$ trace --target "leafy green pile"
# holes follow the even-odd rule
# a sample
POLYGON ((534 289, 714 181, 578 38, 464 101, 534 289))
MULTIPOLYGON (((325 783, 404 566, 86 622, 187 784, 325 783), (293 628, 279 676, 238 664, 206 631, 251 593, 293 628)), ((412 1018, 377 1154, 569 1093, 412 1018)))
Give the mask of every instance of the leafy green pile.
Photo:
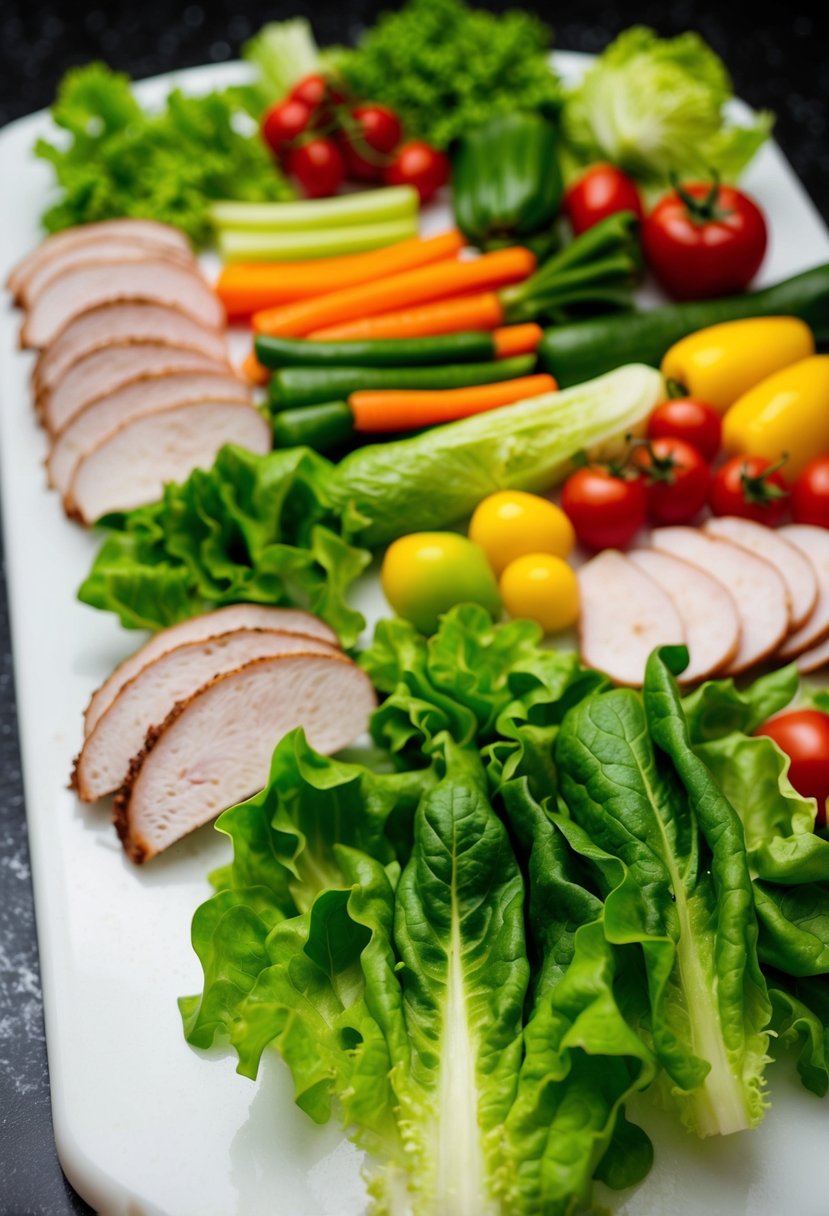
POLYGON ((773 119, 769 113, 759 113, 749 128, 729 123, 724 109, 734 94, 724 63, 696 32, 688 32, 666 40, 648 28, 636 26, 624 31, 599 57, 567 100, 563 116, 563 129, 571 151, 580 164, 609 159, 647 186, 669 186, 671 174, 706 178, 715 170, 725 180, 736 180, 770 133, 773 119))
POLYGON ((233 840, 233 862, 213 877, 216 893, 193 917, 193 943, 205 971, 204 991, 181 1002, 187 1038, 198 1047, 229 1039, 245 1076, 255 1076, 263 1049, 274 1044, 292 1071, 297 1103, 318 1123, 335 1115, 369 1156, 368 1181, 378 1212, 411 1212, 415 1216, 567 1216, 588 1203, 594 1177, 620 1189, 642 1179, 652 1164, 651 1143, 623 1114, 628 1096, 651 1085, 688 1126, 703 1136, 755 1126, 763 1116, 769 1045, 798 1044, 803 1083, 820 1094, 828 1087, 829 921, 814 889, 829 890, 829 843, 813 833, 815 806, 794 794, 777 747, 745 732, 791 699, 797 675, 789 668, 738 693, 731 681, 714 681, 682 701, 672 674, 687 658, 680 648, 652 655, 643 692, 611 688, 603 677, 540 645, 540 631, 526 621, 494 626, 482 610, 466 605, 452 611, 428 642, 402 621, 383 622, 362 663, 386 698, 371 722, 375 749, 365 765, 322 758, 295 732, 278 743, 267 789, 221 816, 218 827, 233 840), (807 930, 824 950, 804 948, 807 930))
POLYGON ((407 136, 425 139, 443 149, 454 139, 497 114, 513 112, 518 109, 556 111, 562 102, 562 90, 546 59, 551 33, 534 17, 518 10, 498 15, 468 7, 462 0, 409 0, 400 11, 385 14, 363 36, 356 51, 342 53, 336 62, 356 96, 391 106, 402 119, 407 136))
POLYGON ((125 627, 155 629, 176 623, 213 606, 243 601, 304 607, 327 620, 348 646, 354 643, 363 623, 361 616, 345 604, 345 591, 368 563, 371 555, 350 545, 340 537, 327 488, 329 463, 308 449, 287 449, 263 458, 238 447, 225 446, 210 471, 196 469, 182 485, 167 484, 161 501, 103 521, 111 530, 78 594, 83 603, 117 612, 125 627))
POLYGON ((282 200, 293 196, 293 191, 274 164, 251 122, 251 132, 240 131, 241 95, 231 89, 190 98, 177 90, 170 93, 160 113, 145 112, 133 96, 129 78, 97 62, 69 71, 61 83, 52 112, 53 122, 70 136, 52 143, 42 139, 36 143, 36 154, 52 163, 62 196, 41 217, 45 228, 51 232, 78 224, 126 216, 154 219, 180 227, 198 245, 205 245, 212 235, 208 212, 211 200, 228 198, 250 201, 282 200))

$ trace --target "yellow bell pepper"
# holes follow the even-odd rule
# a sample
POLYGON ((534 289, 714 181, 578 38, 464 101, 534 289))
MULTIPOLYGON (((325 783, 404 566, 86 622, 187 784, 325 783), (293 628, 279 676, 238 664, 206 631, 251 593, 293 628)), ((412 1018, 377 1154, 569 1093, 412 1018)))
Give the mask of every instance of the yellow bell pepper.
POLYGON ((803 321, 794 317, 778 316, 743 319, 714 325, 690 335, 676 343, 664 356, 661 367, 664 377, 682 386, 683 393, 697 398, 723 412, 753 386, 779 370, 815 353, 814 335, 803 321))
POLYGON ((726 414, 723 421, 723 446, 729 453, 762 456, 773 462, 787 453, 788 459, 783 470, 788 481, 797 477, 808 461, 820 454, 829 453, 829 355, 816 355, 776 372, 743 395, 726 414))

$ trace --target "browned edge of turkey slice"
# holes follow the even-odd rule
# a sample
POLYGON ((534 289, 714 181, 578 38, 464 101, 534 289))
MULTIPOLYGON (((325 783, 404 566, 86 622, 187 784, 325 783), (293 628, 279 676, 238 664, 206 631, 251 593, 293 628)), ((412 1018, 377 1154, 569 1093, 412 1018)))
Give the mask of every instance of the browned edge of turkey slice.
MULTIPOLYGON (((86 736, 81 750, 75 758, 67 787, 77 793, 82 802, 96 801, 88 797, 88 788, 84 790, 80 774, 80 764, 86 744, 117 703, 121 695, 132 687, 138 679, 157 663, 174 656, 178 650, 201 646, 242 632, 273 635, 294 638, 309 646, 307 651, 296 650, 287 652, 293 657, 322 654, 345 658, 337 643, 305 634, 275 629, 254 628, 250 629, 232 629, 216 636, 191 642, 185 642, 164 652, 137 670, 133 676, 123 684, 95 724, 95 729, 86 736)), ((194 695, 216 678, 215 672, 194 695)), ((275 655, 266 657, 282 657, 275 655)))
POLYGON ((22 283, 15 297, 15 304, 27 311, 43 291, 47 290, 65 273, 85 266, 121 263, 128 265, 146 258, 159 259, 186 266, 196 265, 195 257, 171 245, 161 245, 151 241, 110 234, 99 243, 86 242, 76 247, 67 247, 64 251, 56 250, 55 255, 33 270, 22 283), (84 251, 82 256, 61 267, 59 263, 68 253, 84 251), (43 271, 49 270, 51 264, 51 273, 45 275, 33 295, 31 281, 43 271), (127 253, 127 248, 135 253, 134 257, 127 253))
POLYGON ((166 311, 174 318, 183 320, 188 326, 203 331, 208 338, 220 340, 218 346, 211 342, 200 344, 175 336, 171 339, 164 335, 135 338, 125 334, 108 341, 82 349, 66 366, 54 384, 44 385, 42 375, 44 362, 53 348, 74 325, 95 314, 119 307, 118 303, 107 302, 92 307, 72 318, 55 337, 50 345, 37 353, 36 361, 30 376, 31 391, 34 399, 48 394, 79 361, 88 355, 107 348, 131 345, 165 345, 214 355, 218 362, 223 359, 229 363, 225 327, 215 327, 194 319, 174 305, 151 301, 120 302, 140 308, 144 307, 166 311))
MULTIPOLYGON (((121 661, 97 689, 93 691, 84 712, 84 735, 88 734, 102 714, 133 676, 118 684, 116 680, 126 667, 130 667, 141 654, 162 636, 169 636, 170 631, 175 630, 184 635, 183 627, 209 616, 216 626, 214 631, 185 639, 181 644, 188 644, 193 641, 208 642, 240 628, 252 628, 251 624, 223 625, 223 620, 228 620, 237 610, 254 609, 271 609, 278 613, 296 613, 320 625, 319 633, 307 633, 303 630, 286 628, 284 620, 279 624, 264 626, 278 632, 289 632, 316 640, 329 641, 337 650, 341 646, 334 630, 321 619, 305 609, 256 603, 252 601, 237 601, 190 617, 155 633, 138 649, 121 661), (103 710, 98 711, 90 725, 93 709, 113 683, 117 684, 115 693, 106 702, 103 710)), ((161 650, 157 654, 135 668, 137 674, 170 650, 161 650)))
POLYGON ((145 241, 168 247, 175 247, 193 252, 189 240, 181 230, 159 221, 135 217, 123 217, 115 219, 77 225, 49 235, 14 265, 7 275, 5 286, 12 293, 17 291, 21 282, 37 267, 50 259, 54 252, 71 247, 95 242, 102 234, 118 233, 123 237, 139 228, 143 231, 145 241), (147 236, 147 229, 153 230, 154 238, 147 236))
MULTIPOLYGON (((155 854, 141 836, 130 832, 129 813, 132 793, 145 762, 163 735, 197 698, 202 697, 210 688, 240 673, 267 663, 276 663, 304 658, 319 659, 319 654, 299 652, 277 658, 260 658, 215 678, 207 683, 192 696, 177 703, 171 710, 164 722, 148 730, 143 749, 132 759, 124 782, 119 791, 113 796, 112 820, 119 838, 127 854, 134 863, 141 864, 155 854)), ((330 661, 350 667, 361 674, 370 685, 369 676, 345 654, 335 653, 330 656, 330 661)))

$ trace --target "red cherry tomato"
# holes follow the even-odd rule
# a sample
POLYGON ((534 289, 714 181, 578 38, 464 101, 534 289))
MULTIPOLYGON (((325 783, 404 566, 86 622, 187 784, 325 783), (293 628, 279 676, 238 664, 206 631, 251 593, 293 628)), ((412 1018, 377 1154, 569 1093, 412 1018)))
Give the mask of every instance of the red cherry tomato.
POLYGON ((345 177, 345 165, 343 157, 335 141, 327 137, 317 137, 299 145, 289 152, 287 160, 287 169, 298 180, 308 197, 316 198, 335 194, 345 177))
POLYGON ((288 98, 271 107, 265 114, 261 126, 262 137, 273 153, 278 156, 283 156, 298 137, 309 128, 313 112, 306 103, 298 99, 288 98))
POLYGON ((626 477, 601 466, 588 466, 578 470, 569 477, 563 487, 561 505, 571 522, 579 542, 592 549, 625 548, 646 521, 646 499, 645 486, 641 479, 626 477))
POLYGON ((789 779, 797 792, 806 797, 817 798, 818 808, 816 827, 823 827, 826 822, 826 802, 829 797, 829 714, 814 710, 799 710, 785 713, 765 723, 755 733, 773 740, 782 751, 790 757, 789 779))
POLYGON ((401 145, 394 154, 392 161, 385 170, 383 178, 386 185, 412 185, 418 192, 421 202, 427 201, 444 185, 448 182, 450 174, 450 163, 445 154, 423 141, 413 140, 401 145))
POLYGON ((767 246, 767 226, 762 212, 751 198, 730 186, 693 183, 679 187, 661 199, 642 223, 642 241, 646 259, 659 283, 676 300, 693 300, 740 293, 747 287, 761 265, 767 246))
POLYGON ((385 169, 391 161, 391 155, 399 145, 403 133, 399 118, 390 108, 381 105, 367 104, 355 107, 351 111, 349 124, 340 138, 349 176, 359 181, 381 181, 385 169))
POLYGON ((690 444, 709 462, 718 455, 721 445, 722 424, 720 416, 712 406, 693 398, 676 398, 658 405, 651 414, 647 428, 647 435, 650 440, 673 437, 681 439, 690 444))
POLYGON ((773 527, 780 522, 788 506, 788 486, 777 465, 773 465, 763 457, 734 456, 718 469, 713 477, 709 499, 709 504, 714 515, 720 516, 731 515, 755 521, 773 527))
POLYGON ((814 459, 807 464, 795 481, 792 489, 791 502, 793 519, 798 523, 815 525, 829 529, 829 453, 814 459))
POLYGON ((641 221, 643 214, 642 204, 636 185, 622 171, 610 164, 597 164, 591 168, 568 189, 563 200, 563 209, 576 235, 579 235, 610 215, 623 211, 632 211, 641 221))
POLYGON ((305 77, 292 88, 289 95, 291 99, 302 101, 312 112, 312 125, 319 126, 333 121, 335 107, 345 104, 346 96, 341 88, 319 72, 305 77))
POLYGON ((695 518, 707 501, 711 478, 707 463, 697 449, 682 439, 674 437, 656 439, 634 450, 632 461, 635 468, 641 471, 645 482, 648 516, 654 524, 687 524, 695 518))

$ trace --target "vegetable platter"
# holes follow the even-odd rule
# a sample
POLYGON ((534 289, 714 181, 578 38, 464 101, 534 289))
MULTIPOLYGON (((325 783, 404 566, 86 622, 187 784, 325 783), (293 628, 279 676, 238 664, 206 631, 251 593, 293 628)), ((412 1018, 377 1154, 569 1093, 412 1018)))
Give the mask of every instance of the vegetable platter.
MULTIPOLYGON (((206 1059, 185 1044, 175 1000, 200 986, 199 968, 186 933, 193 910, 208 894, 205 874, 228 859, 227 839, 208 829, 195 833, 172 854, 138 870, 123 855, 100 808, 81 808, 65 782, 79 740, 81 711, 91 692, 134 647, 135 639, 73 597, 96 549, 96 540, 62 520, 35 469, 43 456, 43 439, 25 403, 30 359, 16 351, 17 321, 9 309, 0 318, 2 493, 19 715, 40 947, 55 1130, 60 1159, 71 1182, 88 1202, 105 1213, 186 1216, 359 1216, 366 1204, 359 1153, 332 1124, 315 1128, 293 1102, 290 1075, 275 1053, 267 1053, 256 1085, 237 1078, 231 1053, 217 1048, 206 1059)), ((695 1140, 642 1097, 628 1107, 655 1142, 655 1167, 641 1185, 617 1195, 597 1186, 597 1199, 620 1216, 775 1215, 822 1216, 827 1208, 821 1167, 827 1117, 825 1106, 800 1087, 790 1059, 772 1067, 774 1113, 752 1135, 695 1140)), ((771 219, 773 242, 759 284, 773 283, 829 258, 829 235, 777 147, 766 144, 745 178, 771 219)), ((36 217, 48 201, 48 170, 30 156, 33 140, 48 131, 47 115, 33 115, 0 133, 5 185, 0 200, 0 276, 39 240, 36 217)), ((197 93, 246 80, 247 68, 228 65, 203 68, 141 83, 136 94, 148 106, 158 102, 172 84, 197 93)), ((359 583, 354 601, 372 624, 388 612, 372 574, 359 583)), ((425 211, 422 230, 427 235, 450 227, 449 209, 436 203, 425 211)), ((573 79, 584 69, 585 58, 561 53, 554 58, 563 77, 573 79)))

